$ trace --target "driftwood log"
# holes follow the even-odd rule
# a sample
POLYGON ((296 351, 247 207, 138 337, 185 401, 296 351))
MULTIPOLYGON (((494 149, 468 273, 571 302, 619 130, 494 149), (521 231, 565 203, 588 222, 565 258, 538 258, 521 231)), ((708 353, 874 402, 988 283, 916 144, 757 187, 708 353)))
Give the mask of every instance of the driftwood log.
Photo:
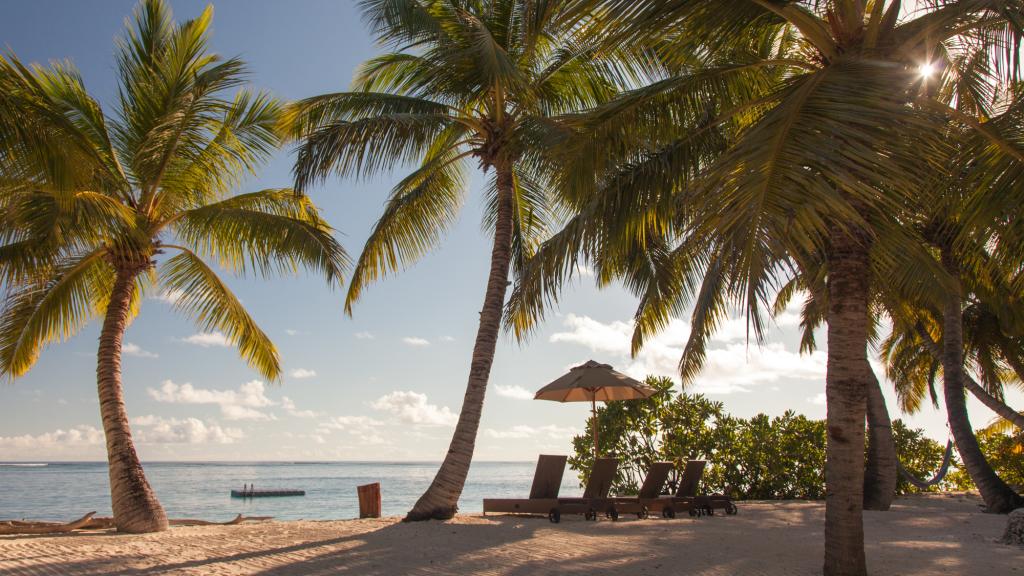
MULTIPOLYGON (((0 521, 0 535, 25 535, 66 533, 78 530, 91 530, 110 529, 115 527, 114 519, 110 517, 94 517, 97 512, 92 512, 73 522, 66 523, 39 521, 28 521, 20 520, 0 521)), ((192 526, 235 525, 250 521, 265 521, 274 518, 269 516, 260 516, 246 517, 240 514, 228 522, 214 522, 196 519, 169 519, 170 526, 192 526)))
POLYGON ((0 534, 43 534, 67 532, 82 528, 90 524, 96 512, 92 511, 79 519, 69 523, 63 524, 48 522, 16 521, 12 521, 0 522, 0 534))
POLYGON ((169 522, 171 526, 195 526, 218 525, 236 525, 248 521, 263 521, 270 520, 274 517, 266 516, 260 516, 246 517, 240 514, 232 520, 225 522, 213 522, 196 519, 170 519, 169 522))

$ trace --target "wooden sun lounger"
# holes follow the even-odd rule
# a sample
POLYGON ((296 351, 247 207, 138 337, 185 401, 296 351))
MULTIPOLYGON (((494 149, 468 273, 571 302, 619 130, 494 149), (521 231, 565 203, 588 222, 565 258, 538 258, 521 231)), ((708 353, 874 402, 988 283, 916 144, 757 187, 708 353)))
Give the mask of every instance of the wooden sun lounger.
POLYGON ((688 460, 684 469, 675 496, 658 498, 647 505, 650 512, 660 512, 663 517, 674 518, 679 512, 686 511, 692 516, 714 515, 714 509, 724 509, 726 514, 733 515, 737 513, 737 508, 729 496, 719 495, 697 495, 699 484, 706 466, 706 460, 688 460))
POLYGON ((619 513, 635 513, 640 520, 648 517, 651 506, 657 506, 663 488, 673 467, 673 462, 654 462, 649 469, 641 487, 636 496, 613 497, 615 507, 619 513))
POLYGON ((495 513, 546 514, 551 522, 558 523, 562 514, 583 514, 587 520, 596 520, 598 510, 604 510, 607 516, 615 519, 619 516, 608 494, 616 473, 618 461, 613 458, 600 458, 596 461, 582 497, 570 498, 557 498, 567 457, 542 455, 539 458, 529 499, 483 499, 483 514, 495 513))
POLYGON ((596 458, 582 497, 576 498, 559 498, 559 512, 567 514, 583 514, 586 520, 596 520, 598 512, 603 510, 606 516, 614 520, 618 519, 618 512, 613 498, 609 498, 609 493, 617 471, 618 459, 614 458, 596 458))
POLYGON ((560 516, 558 494, 561 484, 567 458, 563 455, 539 455, 529 499, 483 499, 483 513, 506 513, 546 514, 552 522, 559 522, 560 516))

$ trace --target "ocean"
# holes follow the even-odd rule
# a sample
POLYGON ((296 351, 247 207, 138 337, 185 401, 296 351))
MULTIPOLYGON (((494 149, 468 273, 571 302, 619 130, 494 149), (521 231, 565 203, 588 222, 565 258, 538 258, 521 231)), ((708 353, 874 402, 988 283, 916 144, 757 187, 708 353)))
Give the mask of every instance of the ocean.
MULTIPOLYGON (((440 463, 321 462, 267 463, 200 463, 144 462, 147 477, 170 517, 225 521, 240 513, 249 516, 270 516, 282 520, 311 519, 342 519, 358 517, 357 485, 381 482, 383 514, 401 515, 408 511, 432 480, 440 463), (232 499, 229 490, 242 488, 243 484, 254 484, 257 490, 278 488, 306 490, 303 497, 232 499)), ((0 519, 72 520, 94 510, 103 517, 111 514, 106 463, 76 463, 0 463, 0 519)), ((481 512, 483 497, 524 498, 528 496, 535 466, 534 462, 479 462, 473 464, 459 504, 461 512, 481 512)), ((581 493, 576 473, 567 467, 562 486, 562 494, 571 496, 581 493)))

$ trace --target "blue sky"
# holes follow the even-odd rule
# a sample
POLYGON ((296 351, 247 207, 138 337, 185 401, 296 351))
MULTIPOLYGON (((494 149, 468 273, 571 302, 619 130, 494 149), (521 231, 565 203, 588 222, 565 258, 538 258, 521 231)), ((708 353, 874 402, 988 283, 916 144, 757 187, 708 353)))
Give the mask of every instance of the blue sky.
MULTIPOLYGON (((491 248, 480 224, 480 178, 474 178, 467 208, 442 247, 410 269, 371 286, 350 319, 342 313, 342 294, 309 277, 257 280, 228 279, 231 286, 280 349, 286 373, 281 384, 265 384, 216 335, 200 334, 160 299, 148 299, 126 336, 123 385, 141 456, 149 460, 438 460, 444 455, 463 394, 491 248)), ((589 357, 606 362, 634 376, 673 374, 689 327, 682 318, 634 360, 627 354, 634 299, 618 286, 599 291, 585 274, 538 334, 522 346, 506 336, 499 343, 478 444, 478 458, 489 460, 530 460, 540 453, 568 453, 572 434, 581 430, 590 406, 531 401, 528 394, 589 357)), ((212 49, 225 56, 240 55, 250 65, 252 85, 287 100, 346 88, 357 64, 377 52, 352 2, 326 1, 221 0, 215 3, 212 49)), ((101 460, 104 454, 95 388, 96 324, 69 342, 48 348, 28 376, 0 387, 0 460, 101 460)), ((796 314, 783 314, 769 346, 746 346, 743 320, 730 321, 713 344, 709 362, 696 387, 740 417, 762 412, 775 415, 789 408, 816 418, 824 417, 824 354, 801 357, 797 352, 796 314)), ((29 63, 68 58, 80 69, 91 92, 107 104, 115 94, 113 43, 135 3, 130 0, 96 2, 0 0, 0 45, 29 63)), ((310 192, 353 256, 358 253, 390 187, 403 175, 399 166, 391 175, 367 182, 333 179, 310 192)), ((283 150, 241 191, 289 185, 290 154, 283 150)), ((906 418, 939 440, 946 438, 943 413, 926 406, 922 414, 906 418)), ((197 16, 207 2, 177 0, 172 4, 178 20, 197 16)), ((986 423, 993 415, 971 400, 974 424, 986 423)), ((1021 394, 1010 395, 1011 405, 1024 405, 1021 394)), ((897 411, 890 392, 890 411, 897 411)))

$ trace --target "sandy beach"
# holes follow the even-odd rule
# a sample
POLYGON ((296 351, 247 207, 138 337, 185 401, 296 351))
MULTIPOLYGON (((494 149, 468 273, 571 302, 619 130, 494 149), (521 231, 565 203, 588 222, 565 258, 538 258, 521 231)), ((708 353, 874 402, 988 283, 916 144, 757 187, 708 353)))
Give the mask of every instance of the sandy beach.
MULTIPOLYGON (((169 532, 139 536, 102 532, 56 536, 0 537, 0 575, 203 574, 209 575, 448 574, 526 575, 539 574, 603 574, 788 575, 820 573, 824 505, 820 502, 742 502, 739 515, 733 517, 633 520, 586 522, 579 517, 568 517, 556 526, 541 518, 467 515, 448 522, 402 524, 399 519, 271 522, 230 526, 173 528, 169 532)), ((898 500, 889 513, 865 512, 866 542, 870 573, 877 575, 984 575, 1024 574, 1024 549, 998 544, 1007 517, 981 513, 976 495, 913 496, 898 500)))

